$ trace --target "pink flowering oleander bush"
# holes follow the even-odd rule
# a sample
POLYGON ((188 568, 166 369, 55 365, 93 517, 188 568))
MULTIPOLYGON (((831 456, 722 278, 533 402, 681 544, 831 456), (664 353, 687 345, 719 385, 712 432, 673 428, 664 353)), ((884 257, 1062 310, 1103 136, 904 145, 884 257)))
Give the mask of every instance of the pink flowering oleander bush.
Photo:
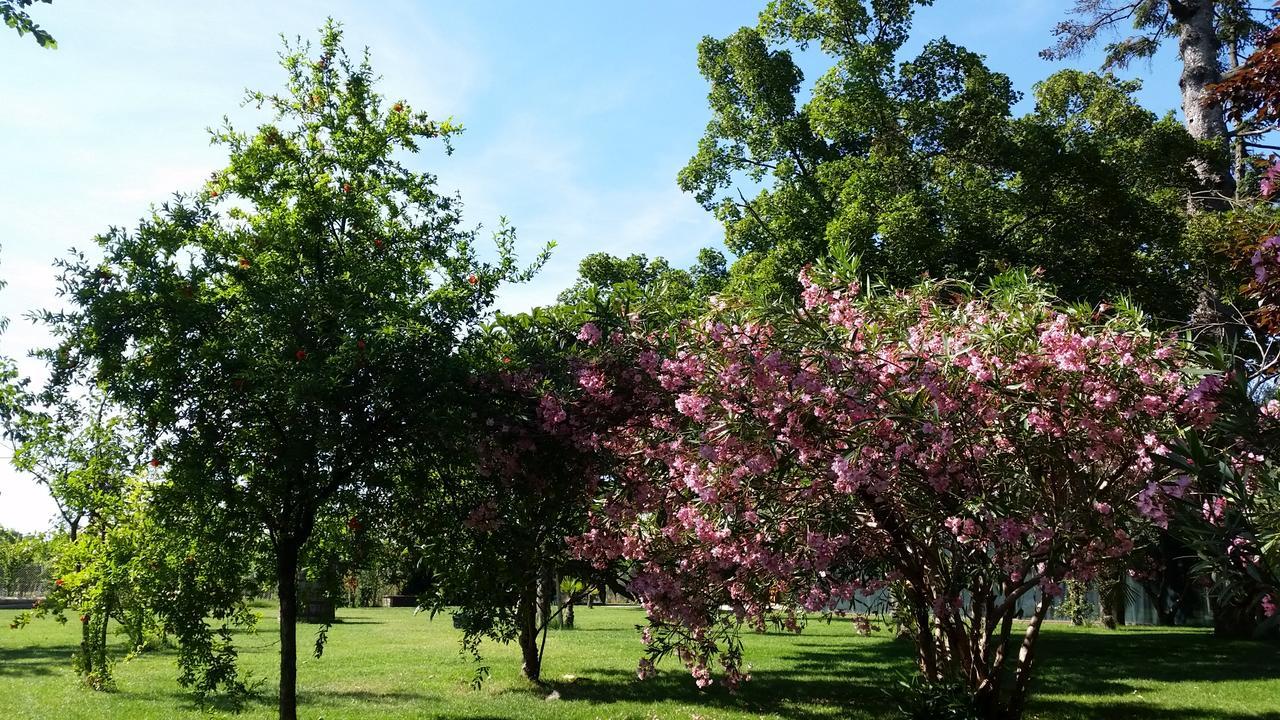
POLYGON ((571 541, 579 556, 602 565, 622 559, 634 569, 630 586, 650 615, 642 678, 663 655, 676 654, 703 687, 718 673, 732 687, 749 674, 735 633, 740 627, 801 629, 805 613, 850 612, 866 628, 869 613, 896 605, 915 641, 919 667, 927 681, 961 681, 992 714, 1020 707, 1032 666, 1033 652, 1023 652, 1013 673, 1004 672, 1017 602, 1030 592, 1037 600, 1024 643, 1031 651, 1047 608, 1066 579, 1085 581, 1132 550, 1136 529, 1167 521, 1169 497, 1182 492, 1187 481, 1154 462, 1178 427, 1211 423, 1219 377, 1184 374, 1182 343, 1152 331, 1140 313, 1127 307, 1059 308, 1045 290, 1018 276, 1004 276, 982 291, 961 283, 928 282, 901 292, 860 284, 851 267, 838 275, 817 271, 803 276, 803 305, 770 309, 722 303, 697 320, 658 330, 633 316, 629 331, 600 342, 596 363, 583 368, 569 415, 584 420, 624 396, 633 413, 613 413, 580 437, 613 461, 587 533, 571 541))
MULTIPOLYGON (((1173 519, 1170 526, 1195 557, 1194 573, 1208 587, 1217 633, 1241 637, 1279 637, 1280 629, 1280 517, 1280 401, 1255 397, 1267 384, 1236 367, 1220 395, 1218 420, 1207 430, 1190 430, 1171 445, 1171 452, 1161 460, 1187 479, 1186 489, 1168 495, 1165 502, 1173 519)), ((1222 365, 1227 359, 1219 353, 1215 360, 1222 365)))

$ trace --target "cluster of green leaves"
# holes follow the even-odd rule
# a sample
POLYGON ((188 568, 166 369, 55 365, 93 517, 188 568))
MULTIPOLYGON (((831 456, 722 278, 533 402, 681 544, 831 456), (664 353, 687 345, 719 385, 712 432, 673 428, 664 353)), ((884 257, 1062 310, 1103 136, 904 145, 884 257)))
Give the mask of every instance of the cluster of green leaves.
POLYGON ((44 603, 20 619, 21 626, 33 617, 52 613, 65 623, 67 611, 80 616, 83 640, 72 664, 89 686, 102 689, 112 687, 111 661, 107 652, 107 626, 114 618, 130 631, 132 646, 141 646, 144 629, 151 618, 146 597, 150 595, 135 584, 128 569, 138 550, 130 530, 143 503, 138 496, 144 489, 135 481, 142 464, 138 459, 136 444, 123 418, 112 414, 107 404, 91 394, 85 397, 63 396, 45 411, 27 404, 9 430, 16 439, 13 466, 31 474, 48 487, 65 522, 65 539, 60 542, 52 571, 57 576, 44 603))
POLYGON ((0 19, 10 28, 16 31, 20 37, 29 33, 41 47, 56 48, 56 42, 50 34, 35 23, 26 9, 39 1, 50 5, 53 0, 0 0, 0 19))
POLYGON ((643 292, 660 302, 685 305, 692 301, 702 300, 722 290, 728 277, 726 261, 722 253, 709 247, 699 251, 695 264, 687 270, 671 267, 667 260, 659 257, 651 260, 642 254, 633 254, 625 258, 613 256, 606 253, 593 253, 584 258, 579 265, 579 276, 575 284, 560 293, 558 300, 559 304, 569 306, 591 304, 615 294, 634 295, 643 292))
MULTIPOLYGON (((424 499, 418 529, 421 562, 431 569, 432 584, 421 600, 434 612, 456 609, 457 623, 464 633, 463 646, 479 660, 479 643, 485 639, 505 643, 518 640, 526 651, 525 674, 537 680, 542 641, 549 626, 546 580, 568 574, 588 577, 591 569, 571 560, 564 538, 583 531, 595 484, 591 460, 568 439, 544 429, 539 414, 539 398, 573 380, 576 335, 585 318, 579 306, 561 305, 501 317, 470 337, 462 350, 471 372, 472 395, 461 400, 469 411, 456 455, 460 462, 448 475, 445 492, 424 499)), ((593 298, 598 297, 595 286, 578 292, 593 298)), ((643 257, 632 266, 645 269, 643 257)), ((550 592, 555 592, 558 581, 552 580, 550 592)))
POLYGON ((1012 267, 1038 267, 1065 299, 1096 301, 1125 293, 1174 315, 1189 308, 1187 249, 1183 247, 1183 203, 1194 180, 1184 162, 1200 151, 1172 116, 1159 118, 1136 103, 1137 83, 1071 71, 1057 74, 1036 87, 1034 111, 1015 119, 1011 109, 1020 97, 1006 76, 988 69, 980 56, 943 39, 928 42, 918 56, 902 63, 895 60, 908 36, 914 2, 778 0, 769 4, 755 27, 745 27, 725 39, 705 38, 699 49, 699 69, 709 82, 712 116, 696 154, 680 173, 679 182, 724 223, 728 248, 739 256, 728 285, 734 293, 773 296, 794 292, 797 270, 826 255, 833 244, 848 243, 873 273, 895 284, 909 284, 921 275, 982 279, 1012 267), (831 63, 829 69, 807 88, 794 53, 816 50, 831 63))

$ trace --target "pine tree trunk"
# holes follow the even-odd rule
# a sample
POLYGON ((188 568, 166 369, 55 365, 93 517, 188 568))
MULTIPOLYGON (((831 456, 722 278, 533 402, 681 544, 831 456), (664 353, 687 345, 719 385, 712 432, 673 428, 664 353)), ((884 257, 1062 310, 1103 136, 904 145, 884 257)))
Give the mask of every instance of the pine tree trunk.
POLYGON ((1194 209, 1219 209, 1226 206, 1228 198, 1234 196, 1235 182, 1230 173, 1227 127, 1221 104, 1208 102, 1208 86, 1221 80, 1219 55, 1222 48, 1216 31, 1214 0, 1184 0, 1180 4, 1181 10, 1175 14, 1179 21, 1178 47, 1182 70, 1179 83, 1185 124, 1190 135, 1198 140, 1211 140, 1219 151, 1218 157, 1194 161, 1194 168, 1202 186, 1202 193, 1191 202, 1194 209))
POLYGON ((299 549, 290 541, 281 541, 277 547, 278 559, 278 591, 280 622, 280 651, 279 720, 297 720, 296 687, 297 683, 296 633, 298 604, 297 575, 299 549))

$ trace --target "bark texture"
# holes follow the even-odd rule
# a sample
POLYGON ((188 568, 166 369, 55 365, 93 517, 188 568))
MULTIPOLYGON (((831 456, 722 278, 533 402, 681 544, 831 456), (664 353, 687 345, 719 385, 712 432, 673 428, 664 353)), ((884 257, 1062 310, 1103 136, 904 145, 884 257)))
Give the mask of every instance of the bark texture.
POLYGON ((1208 86, 1221 80, 1220 54, 1222 49, 1215 27, 1215 2, 1211 0, 1171 0, 1170 5, 1178 22, 1178 49, 1182 67, 1179 83, 1185 127, 1196 140, 1213 141, 1218 156, 1195 161, 1194 168, 1203 188, 1192 201, 1192 209, 1217 209, 1225 206, 1234 194, 1235 182, 1231 175, 1227 128, 1222 106, 1210 100, 1208 86))

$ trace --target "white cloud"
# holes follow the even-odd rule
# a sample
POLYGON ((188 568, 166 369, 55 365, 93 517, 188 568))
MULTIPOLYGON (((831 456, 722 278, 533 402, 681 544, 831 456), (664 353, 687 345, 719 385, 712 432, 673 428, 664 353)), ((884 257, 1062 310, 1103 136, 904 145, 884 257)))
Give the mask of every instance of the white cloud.
POLYGON ((558 243, 546 268, 531 283, 506 289, 500 296, 499 305, 505 311, 517 311, 554 301, 556 294, 576 280, 578 262, 593 251, 624 255, 635 253, 666 257, 674 264, 690 264, 701 247, 720 245, 721 227, 695 200, 675 187, 676 162, 667 163, 650 177, 638 177, 623 186, 599 187, 581 170, 593 154, 610 152, 610 148, 592 146, 550 125, 546 119, 526 114, 508 119, 487 144, 469 157, 465 144, 440 174, 442 188, 458 188, 466 205, 468 220, 492 226, 502 213, 517 227, 521 258, 531 258, 547 240, 558 243))

